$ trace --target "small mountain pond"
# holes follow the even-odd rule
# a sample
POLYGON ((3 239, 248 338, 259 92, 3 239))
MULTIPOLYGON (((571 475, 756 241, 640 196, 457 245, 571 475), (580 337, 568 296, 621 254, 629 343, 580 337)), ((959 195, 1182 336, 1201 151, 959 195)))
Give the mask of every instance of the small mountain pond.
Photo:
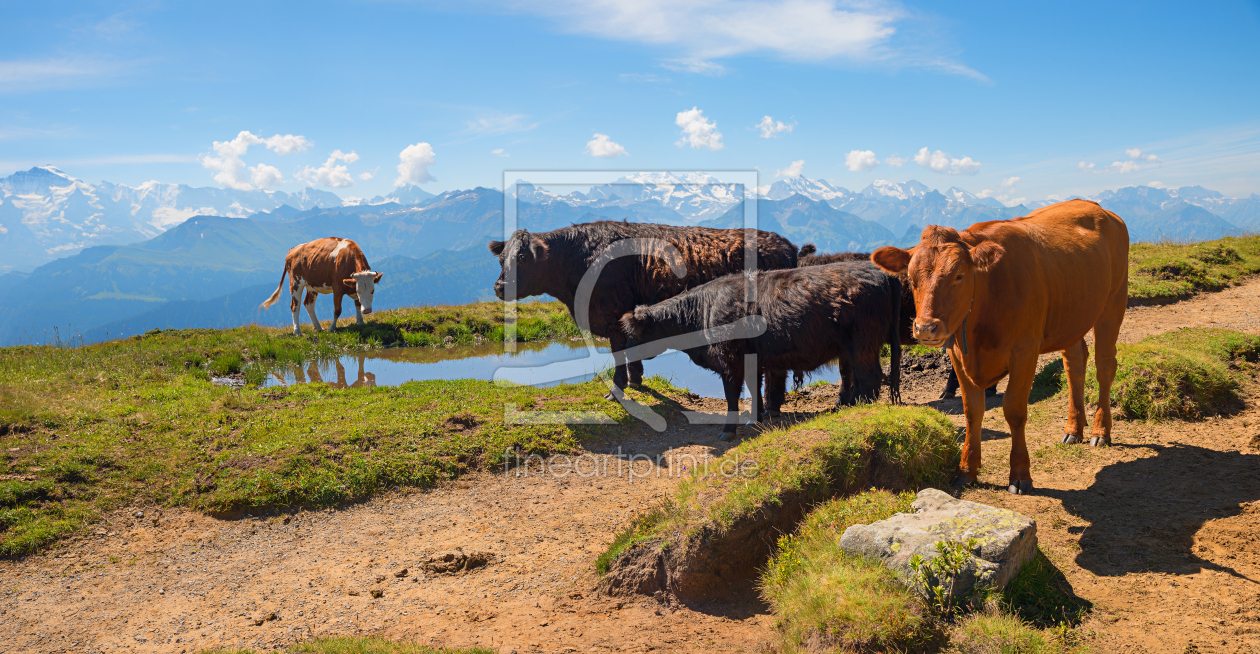
MULTIPOLYGON (((599 371, 612 369, 612 357, 606 342, 598 345, 592 357, 582 341, 553 341, 536 343, 518 343, 515 352, 506 352, 502 343, 442 348, 395 348, 358 353, 270 372, 264 386, 282 386, 297 383, 326 383, 335 388, 394 386, 408 382, 439 379, 467 379, 490 380, 542 387, 591 380, 599 371)), ((661 375, 675 385, 705 397, 723 397, 721 381, 715 373, 696 366, 684 353, 671 350, 651 360, 644 361, 645 376, 661 375)), ((839 381, 839 371, 833 366, 826 366, 812 373, 808 381, 839 381)))

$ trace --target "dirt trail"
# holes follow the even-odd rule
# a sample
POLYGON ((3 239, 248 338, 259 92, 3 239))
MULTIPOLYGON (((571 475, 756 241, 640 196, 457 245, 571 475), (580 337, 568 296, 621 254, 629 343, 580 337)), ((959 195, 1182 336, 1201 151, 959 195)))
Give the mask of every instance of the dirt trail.
MULTIPOLYGON (((139 507, 114 515, 94 533, 27 559, 0 561, 0 650, 15 652, 195 652, 214 646, 278 648, 314 635, 375 633, 434 645, 490 647, 505 653, 594 651, 758 651, 773 642, 773 619, 751 595, 691 610, 644 599, 629 602, 593 596, 593 560, 627 519, 671 491, 683 469, 730 446, 715 439, 719 427, 674 425, 659 435, 646 429, 622 441, 590 443, 577 473, 483 473, 429 492, 399 492, 343 509, 217 519, 193 512, 139 507), (425 572, 423 560, 456 548, 494 555, 486 566, 455 573, 425 572)), ((1028 434, 1038 491, 1020 498, 1004 493, 1008 445, 1000 395, 990 400, 981 483, 963 496, 1036 516, 1043 549, 1094 611, 1083 629, 1098 652, 1260 652, 1260 412, 1253 405, 1235 416, 1197 423, 1142 424, 1119 421, 1112 449, 1056 446, 1066 411, 1061 399, 1034 404, 1028 434)), ((1181 326, 1218 326, 1254 331, 1260 328, 1260 279, 1242 286, 1169 306, 1131 308, 1121 337, 1127 341, 1181 326)), ((962 424, 959 400, 936 401, 944 376, 929 369, 908 378, 904 399, 937 407, 962 424)), ((799 395, 788 408, 806 412, 825 409, 834 401, 834 388, 799 395)))

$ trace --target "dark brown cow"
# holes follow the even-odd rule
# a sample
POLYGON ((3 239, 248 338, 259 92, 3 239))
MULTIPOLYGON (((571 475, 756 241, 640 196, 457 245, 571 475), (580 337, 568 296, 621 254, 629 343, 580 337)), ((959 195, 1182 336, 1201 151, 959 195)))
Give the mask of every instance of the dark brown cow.
MULTIPOLYGON (((609 259, 589 295, 589 328, 592 334, 609 339, 615 363, 614 382, 618 388, 641 383, 644 365, 639 361, 626 363, 624 353, 626 338, 619 320, 638 305, 654 304, 709 281, 744 269, 745 230, 604 221, 596 221, 540 233, 517 230, 508 241, 492 241, 487 245, 503 267, 493 289, 499 298, 519 298, 547 294, 564 303, 580 326, 583 321, 576 315, 579 285, 587 274, 620 243, 628 246, 628 255, 609 259), (667 263, 669 246, 678 253, 685 268, 684 277, 677 277, 667 263)), ((798 249, 778 234, 755 230, 757 247, 756 267, 763 270, 796 268, 798 249)))
POLYGON ((1116 344, 1127 303, 1129 237, 1124 221, 1090 201, 1074 200, 1043 207, 1019 219, 978 223, 961 232, 937 225, 924 228, 920 243, 909 251, 887 246, 873 252, 872 261, 891 274, 906 272, 916 300, 915 338, 928 346, 951 345, 951 359, 962 386, 967 433, 960 466, 960 485, 976 480, 981 461, 981 425, 985 408, 983 388, 1010 374, 1002 406, 1012 436, 1009 491, 1020 494, 1031 492, 1032 481, 1025 437, 1027 405, 1040 353, 1062 351, 1071 398, 1064 443, 1081 443, 1086 423, 1083 390, 1088 352, 1084 337, 1092 329, 1094 333, 1099 402, 1092 431, 1094 445, 1110 444, 1111 420, 1110 390, 1116 371, 1116 344))
POLYGON ((293 334, 300 334, 299 321, 299 304, 303 289, 308 289, 304 303, 316 331, 323 331, 313 308, 317 294, 333 293, 334 315, 330 329, 335 330, 341 311, 342 297, 347 295, 354 300, 357 324, 364 324, 363 315, 372 313, 372 302, 375 284, 379 283, 384 273, 372 272, 364 254, 355 241, 334 237, 327 237, 296 246, 286 254, 285 268, 277 289, 260 307, 267 309, 280 298, 286 274, 290 276, 291 309, 293 316, 293 334))

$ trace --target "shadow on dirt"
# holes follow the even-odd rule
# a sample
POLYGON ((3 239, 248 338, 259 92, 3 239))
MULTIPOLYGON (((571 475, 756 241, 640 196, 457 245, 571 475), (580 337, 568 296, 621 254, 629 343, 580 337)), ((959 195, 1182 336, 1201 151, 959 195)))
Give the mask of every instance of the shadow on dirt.
POLYGON ((1077 564, 1099 576, 1116 576, 1139 572, 1159 572, 1181 575, 1197 573, 1204 568, 1259 582, 1235 570, 1200 558, 1193 553, 1194 537, 1207 521, 1240 515, 1242 505, 1260 500, 1260 455, 1218 451, 1189 445, 1142 445, 1157 452, 1156 456, 1104 466, 1089 489, 1074 491, 1040 489, 1039 493, 1060 500, 1068 512, 1090 522, 1081 535, 1077 564))

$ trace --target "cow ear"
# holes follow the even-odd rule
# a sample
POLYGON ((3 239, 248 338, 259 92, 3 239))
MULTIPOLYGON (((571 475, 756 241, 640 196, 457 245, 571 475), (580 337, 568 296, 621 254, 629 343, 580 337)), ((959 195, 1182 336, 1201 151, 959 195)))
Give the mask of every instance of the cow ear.
POLYGON ((536 260, 542 260, 546 258, 548 253, 548 247, 545 241, 536 237, 531 239, 530 250, 536 260))
POLYGON ((1000 259, 1004 253, 1004 248, 996 243, 985 241, 970 250, 970 255, 973 265, 981 272, 986 272, 992 268, 1000 259))
POLYGON ((353 289, 357 287, 357 281, 352 278, 343 279, 343 285, 353 289))
POLYGON ((894 274, 899 274, 907 269, 911 256, 910 252, 902 249, 891 246, 885 246, 876 250, 871 254, 870 259, 875 265, 889 273, 894 274))
POLYGON ((381 280, 383 276, 383 272, 379 272, 375 274, 374 283, 379 283, 381 280))
POLYGON ((505 241, 492 240, 488 244, 488 249, 496 256, 500 256, 504 249, 505 245, 505 241))

